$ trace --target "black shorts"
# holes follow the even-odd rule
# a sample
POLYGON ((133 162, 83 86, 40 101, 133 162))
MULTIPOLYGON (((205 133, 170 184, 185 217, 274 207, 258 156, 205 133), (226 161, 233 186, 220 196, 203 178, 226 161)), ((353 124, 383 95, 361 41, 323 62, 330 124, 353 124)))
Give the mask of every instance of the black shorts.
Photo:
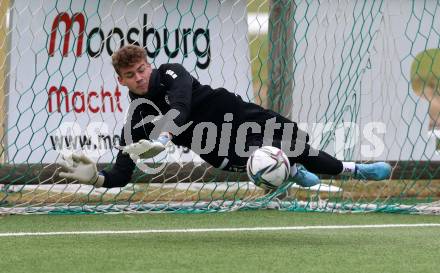
MULTIPOLYGON (((247 132, 246 137, 244 151, 249 155, 247 156, 239 155, 236 153, 235 146, 236 141, 231 141, 227 156, 219 156, 217 148, 212 153, 201 155, 201 158, 216 168, 232 172, 245 172, 248 158, 252 152, 266 143, 283 150, 288 149, 293 149, 298 141, 305 142, 304 151, 297 156, 302 156, 306 153, 309 153, 310 146, 308 145, 309 137, 307 133, 299 129, 296 123, 289 120, 273 112, 269 112, 265 114, 268 119, 275 117, 276 121, 281 124, 281 128, 274 131, 272 139, 265 141, 264 136, 265 122, 259 122, 263 130, 259 133, 247 132), (283 130, 286 124, 289 124, 293 128, 291 136, 287 138, 288 142, 283 139, 283 130)), ((292 166, 296 161, 297 163, 296 157, 289 157, 289 160, 292 166)), ((233 133, 233 136, 238 135, 233 133)))

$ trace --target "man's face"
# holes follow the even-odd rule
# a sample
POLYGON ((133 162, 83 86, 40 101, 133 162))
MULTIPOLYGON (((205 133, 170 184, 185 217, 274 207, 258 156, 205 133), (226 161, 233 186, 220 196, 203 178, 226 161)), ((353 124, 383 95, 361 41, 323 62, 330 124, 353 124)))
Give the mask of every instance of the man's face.
POLYGON ((136 63, 129 67, 121 68, 118 76, 118 80, 120 84, 127 87, 132 92, 138 95, 145 95, 148 91, 150 77, 152 70, 151 65, 144 60, 140 60, 140 61, 136 63))

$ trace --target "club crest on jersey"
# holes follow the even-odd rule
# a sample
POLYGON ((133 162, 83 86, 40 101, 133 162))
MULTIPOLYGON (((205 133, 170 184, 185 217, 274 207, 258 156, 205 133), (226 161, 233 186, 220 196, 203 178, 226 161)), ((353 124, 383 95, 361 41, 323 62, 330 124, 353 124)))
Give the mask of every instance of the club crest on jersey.
POLYGON ((170 103, 168 95, 165 95, 165 99, 164 97, 166 103, 169 105, 170 105, 170 103))
POLYGON ((174 79, 178 78, 177 77, 176 73, 175 72, 171 70, 167 70, 165 73, 169 75, 174 79))

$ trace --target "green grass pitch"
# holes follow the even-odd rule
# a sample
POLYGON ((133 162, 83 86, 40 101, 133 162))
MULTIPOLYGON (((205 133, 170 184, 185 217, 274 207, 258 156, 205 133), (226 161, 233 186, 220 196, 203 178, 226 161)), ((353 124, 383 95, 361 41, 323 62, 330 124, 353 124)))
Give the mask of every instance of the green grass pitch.
MULTIPOLYGON (((102 235, 93 234, 40 236, 16 236, 0 237, 0 250, 2 254, 0 265, 2 272, 157 272, 341 272, 438 272, 438 254, 440 250, 439 227, 400 227, 391 228, 318 229, 312 230, 204 232, 196 233, 110 234, 102 235)), ((325 225, 404 224, 440 223, 439 216, 380 214, 352 214, 302 213, 270 211, 238 212, 202 214, 137 214, 101 215, 50 215, 4 216, 0 217, 0 233, 27 232, 158 230, 167 229, 273 227, 325 225)))

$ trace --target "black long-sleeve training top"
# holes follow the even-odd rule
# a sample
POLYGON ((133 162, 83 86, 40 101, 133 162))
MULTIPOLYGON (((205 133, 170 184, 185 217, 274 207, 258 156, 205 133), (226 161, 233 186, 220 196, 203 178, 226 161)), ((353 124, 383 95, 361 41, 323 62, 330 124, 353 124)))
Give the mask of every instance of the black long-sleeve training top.
MULTIPOLYGON (((208 85, 201 85, 181 64, 163 64, 157 69, 153 69, 150 79, 147 95, 141 96, 128 92, 132 103, 138 98, 144 98, 154 103, 156 107, 160 109, 161 114, 165 114, 172 109, 177 110, 179 114, 173 121, 180 128, 189 122, 193 122, 186 130, 172 138, 172 143, 192 149, 191 144, 194 128, 199 124, 205 122, 214 123, 217 127, 217 141, 214 149, 207 154, 200 154, 201 158, 217 168, 227 155, 219 152, 219 140, 222 129, 222 125, 228 122, 232 124, 229 149, 227 153, 233 153, 238 125, 245 121, 263 122, 269 118, 279 115, 271 111, 266 110, 255 104, 244 102, 241 97, 222 88, 214 89, 208 85), (229 117, 225 119, 227 113, 232 113, 232 122, 229 117)), ((130 180, 136 165, 129 156, 119 151, 115 163, 110 171, 100 171, 105 177, 104 187, 121 187, 126 185, 130 180)), ((149 136, 155 125, 150 122, 133 130, 134 126, 151 115, 156 116, 160 114, 153 106, 145 103, 137 107, 132 116, 127 118, 126 123, 130 122, 132 141, 136 142, 142 139, 153 139, 158 136, 149 136)), ((123 129, 121 135, 121 146, 127 145, 123 129)))

